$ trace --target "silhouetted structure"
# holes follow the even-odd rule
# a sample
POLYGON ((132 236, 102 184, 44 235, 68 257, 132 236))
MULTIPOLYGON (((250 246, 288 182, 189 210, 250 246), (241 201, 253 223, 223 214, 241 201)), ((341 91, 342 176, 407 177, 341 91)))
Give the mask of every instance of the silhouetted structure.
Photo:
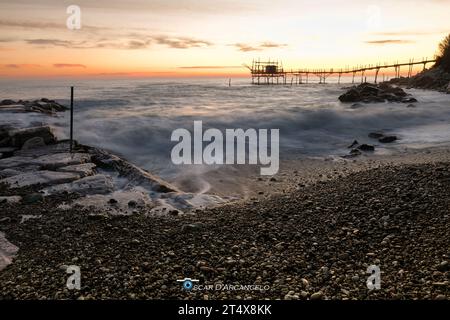
POLYGON ((395 72, 395 77, 399 78, 401 74, 401 68, 407 66, 408 70, 407 76, 408 78, 412 76, 414 65, 423 65, 424 71, 427 64, 436 62, 436 60, 430 60, 425 58, 420 61, 414 61, 414 59, 410 59, 409 62, 388 64, 388 63, 374 65, 358 66, 353 68, 337 69, 312 69, 284 70, 281 62, 275 61, 268 61, 252 60, 252 67, 245 65, 251 72, 252 84, 259 85, 288 84, 297 84, 308 83, 310 74, 319 78, 319 83, 326 83, 326 79, 332 75, 338 75, 338 83, 340 83, 342 75, 348 74, 352 76, 352 83, 355 83, 355 77, 360 74, 361 78, 361 82, 366 82, 366 72, 371 71, 375 71, 375 83, 377 83, 380 70, 385 69, 393 68, 395 72))

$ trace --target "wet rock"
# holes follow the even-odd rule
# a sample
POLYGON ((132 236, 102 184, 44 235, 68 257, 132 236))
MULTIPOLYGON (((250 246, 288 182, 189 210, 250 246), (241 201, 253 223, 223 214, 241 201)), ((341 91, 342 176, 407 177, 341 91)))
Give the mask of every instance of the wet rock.
POLYGON ((350 88, 346 93, 342 94, 339 98, 340 101, 345 103, 358 102, 371 103, 394 102, 398 102, 407 103, 418 102, 415 98, 409 96, 403 89, 386 84, 382 84, 378 85, 374 84, 364 83, 358 86, 350 88))
POLYGON ((22 150, 27 150, 42 147, 46 145, 46 144, 43 138, 41 137, 34 137, 30 139, 26 140, 22 147, 22 150))
POLYGON ((57 112, 60 112, 68 110, 68 108, 56 102, 56 101, 45 98, 41 98, 43 99, 32 101, 26 101, 18 100, 20 101, 15 101, 8 99, 4 100, 0 102, 0 111, 12 112, 19 113, 31 112, 44 113, 49 115, 53 115, 57 112))
POLYGON ((381 138, 385 135, 383 133, 377 132, 372 132, 370 133, 369 133, 368 137, 370 138, 377 139, 381 138))
POLYGON ((351 102, 357 102, 362 101, 361 95, 359 91, 355 88, 352 88, 347 92, 340 96, 339 99, 342 102, 348 103, 351 102))
POLYGON ((11 145, 14 147, 20 148, 29 140, 35 138, 41 138, 45 144, 51 144, 56 143, 57 140, 53 133, 53 132, 49 126, 44 126, 40 127, 34 127, 22 129, 16 129, 8 132, 11 139, 11 145))
POLYGON ((57 169, 57 171, 68 172, 72 172, 76 173, 80 175, 80 177, 84 177, 91 176, 95 174, 94 170, 96 166, 95 164, 91 163, 84 163, 82 164, 73 165, 62 167, 57 169))
MULTIPOLYGON (((81 195, 106 194, 110 193, 114 191, 114 184, 112 178, 109 176, 101 174, 96 175, 87 177, 68 183, 56 185, 42 190, 45 194, 57 194, 65 192, 70 193, 77 193, 81 195)), ((72 172, 67 174, 73 174, 72 172)))
POLYGON ((11 140, 9 136, 8 137, 0 138, 0 147, 10 147, 11 145, 11 140))
POLYGON ((375 151, 375 147, 373 145, 363 144, 358 147, 358 149, 362 151, 375 151))
POLYGON ((397 137, 395 136, 385 136, 381 137, 378 141, 382 143, 391 143, 397 140, 397 137))
POLYGON ((2 156, 0 158, 4 158, 13 156, 14 152, 18 149, 11 147, 0 147, 0 154, 2 154, 2 156))
POLYGON ((5 99, 1 101, 0 104, 0 105, 4 106, 8 105, 12 105, 16 103, 16 102, 10 99, 5 99))
POLYGON ((354 140, 352 144, 347 147, 350 148, 350 149, 355 147, 359 145, 358 141, 356 140, 354 140))
POLYGON ((363 107, 363 105, 359 103, 355 103, 351 105, 351 109, 357 109, 363 107))
POLYGON ((45 170, 39 171, 29 172, 13 176, 6 178, 0 180, 0 184, 4 183, 12 189, 17 188, 42 184, 43 185, 52 185, 69 182, 80 178, 78 174, 66 172, 58 172, 45 170))
POLYGON ((122 176, 133 182, 133 186, 140 186, 151 189, 153 191, 160 193, 180 192, 176 187, 175 187, 146 171, 118 157, 107 152, 107 151, 96 148, 89 148, 89 151, 92 155, 92 161, 99 167, 114 170, 118 172, 122 176))

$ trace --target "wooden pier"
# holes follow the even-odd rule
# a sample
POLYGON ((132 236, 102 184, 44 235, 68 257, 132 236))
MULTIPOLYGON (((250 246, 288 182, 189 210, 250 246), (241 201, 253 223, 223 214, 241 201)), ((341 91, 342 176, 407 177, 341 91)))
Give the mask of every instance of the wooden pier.
MULTIPOLYGON (((436 60, 431 60, 424 58, 419 61, 414 61, 414 59, 410 59, 409 62, 401 63, 388 63, 372 65, 358 66, 353 68, 309 69, 285 70, 282 63, 277 61, 268 61, 252 60, 252 67, 245 65, 251 72, 252 84, 259 85, 274 85, 278 84, 287 85, 309 83, 311 76, 317 77, 320 84, 325 84, 328 76, 337 75, 339 84, 343 75, 347 75, 352 76, 352 84, 357 76, 361 78, 361 84, 367 80, 366 72, 374 71, 374 82, 377 83, 380 71, 386 69, 393 69, 396 78, 400 78, 402 67, 407 67, 407 77, 410 78, 413 74, 414 65, 423 65, 423 70, 425 70, 427 64, 436 62, 436 60)), ((383 81, 386 79, 383 74, 383 81)))

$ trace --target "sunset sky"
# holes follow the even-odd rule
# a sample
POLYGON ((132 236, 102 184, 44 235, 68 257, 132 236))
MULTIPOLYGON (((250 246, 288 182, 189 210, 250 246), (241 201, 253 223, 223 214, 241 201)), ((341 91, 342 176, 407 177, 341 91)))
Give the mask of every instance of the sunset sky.
POLYGON ((286 68, 342 67, 381 62, 407 61, 411 58, 433 57, 439 42, 450 30, 450 0, 380 0, 376 1, 318 0, 314 1, 296 0, 132 0, 125 1, 111 0, 18 0, 10 1, 0 0, 0 77, 86 76, 93 77, 148 76, 163 77, 200 75, 217 76, 232 76, 247 75, 247 70, 241 66, 244 62, 250 64, 253 58, 282 60, 286 68), (78 5, 81 9, 81 30, 69 30, 66 26, 68 5, 78 5))

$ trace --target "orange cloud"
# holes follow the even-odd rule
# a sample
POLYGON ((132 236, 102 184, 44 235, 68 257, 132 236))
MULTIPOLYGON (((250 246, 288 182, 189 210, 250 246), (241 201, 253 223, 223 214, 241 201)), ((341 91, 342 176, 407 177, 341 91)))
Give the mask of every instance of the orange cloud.
POLYGON ((36 64, 4 64, 3 67, 6 68, 11 69, 28 68, 32 68, 41 67, 40 65, 36 64))
POLYGON ((414 41, 409 40, 391 39, 384 39, 382 40, 366 41, 367 44, 379 45, 390 44, 403 44, 414 43, 414 41))
POLYGON ((63 63, 59 63, 57 64, 53 64, 53 67, 58 68, 87 68, 87 66, 82 64, 71 64, 63 63))

